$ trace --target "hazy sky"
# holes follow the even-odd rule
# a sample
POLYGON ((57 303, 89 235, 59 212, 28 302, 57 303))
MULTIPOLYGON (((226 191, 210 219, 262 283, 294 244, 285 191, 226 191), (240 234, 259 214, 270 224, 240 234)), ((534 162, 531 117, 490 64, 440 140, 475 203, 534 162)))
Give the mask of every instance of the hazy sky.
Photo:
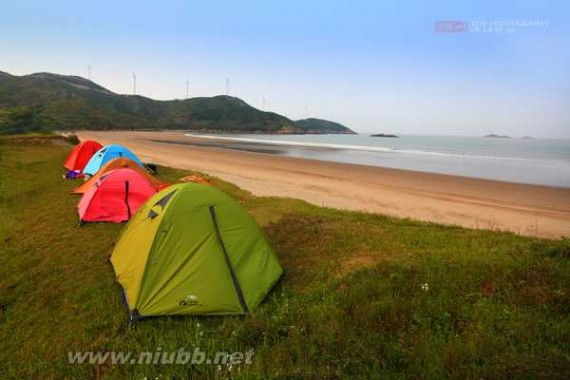
POLYGON ((42 71, 87 76, 87 64, 91 64, 93 81, 119 93, 132 93, 131 71, 137 72, 137 93, 156 99, 185 98, 185 80, 190 82, 190 96, 209 96, 225 93, 225 77, 230 78, 230 92, 260 109, 265 96, 267 109, 296 119, 305 117, 306 104, 309 117, 320 117, 340 122, 360 132, 376 131, 406 133, 473 135, 499 133, 517 136, 570 137, 570 1, 469 1, 395 1, 390 4, 379 1, 269 1, 83 1, 18 1, 3 2, 0 14, 0 70, 19 75, 42 71), (436 32, 436 21, 459 21, 442 27, 464 28, 464 32, 436 32), (499 26, 491 22, 519 23, 499 26))

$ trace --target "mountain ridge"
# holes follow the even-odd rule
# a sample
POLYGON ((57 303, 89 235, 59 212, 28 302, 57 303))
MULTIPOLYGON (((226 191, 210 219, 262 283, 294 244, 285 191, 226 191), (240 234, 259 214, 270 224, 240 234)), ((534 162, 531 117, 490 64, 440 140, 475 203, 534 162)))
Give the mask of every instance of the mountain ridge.
POLYGON ((348 128, 337 123, 319 119, 321 123, 314 124, 297 123, 280 114, 258 110, 237 97, 222 95, 210 97, 198 97, 181 100, 156 100, 139 95, 122 95, 109 90, 88 79, 82 77, 41 72, 22 76, 16 76, 0 71, 0 133, 16 133, 34 130, 71 130, 84 129, 103 130, 176 129, 205 132, 268 133, 288 134, 327 133, 355 133, 348 128))

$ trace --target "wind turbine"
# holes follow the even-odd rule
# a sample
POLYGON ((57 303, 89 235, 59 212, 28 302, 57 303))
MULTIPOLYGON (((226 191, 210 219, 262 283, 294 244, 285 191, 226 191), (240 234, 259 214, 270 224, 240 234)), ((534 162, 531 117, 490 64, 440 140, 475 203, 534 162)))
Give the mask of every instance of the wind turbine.
POLYGON ((186 99, 190 98, 189 97, 189 82, 187 77, 186 79, 186 99))
POLYGON ((226 78, 226 95, 230 96, 229 95, 229 90, 230 82, 228 78, 226 78))
POLYGON ((266 100, 264 96, 262 98, 262 110, 265 111, 266 100))
POLYGON ((132 74, 133 82, 133 95, 136 95, 136 74, 133 70, 132 74))
POLYGON ((91 79, 91 68, 90 64, 87 64, 87 70, 88 76, 87 76, 90 81, 91 79))

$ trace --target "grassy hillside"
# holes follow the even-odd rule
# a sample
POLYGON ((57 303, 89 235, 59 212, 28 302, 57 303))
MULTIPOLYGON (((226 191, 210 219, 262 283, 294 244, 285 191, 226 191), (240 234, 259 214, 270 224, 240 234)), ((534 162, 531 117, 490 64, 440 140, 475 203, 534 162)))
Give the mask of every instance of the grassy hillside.
MULTIPOLYGON (((14 76, 0 72, 0 133, 19 133, 34 130, 115 129, 141 129, 158 128, 183 129, 205 131, 219 131, 279 133, 308 133, 307 129, 279 114, 257 110, 238 98, 227 96, 217 96, 209 98, 193 98, 185 100, 159 101, 140 96, 122 95, 116 94, 84 78, 46 73, 41 73, 24 76, 14 76)), ((310 133, 337 133, 340 129, 334 128, 319 127, 310 129, 310 133)))
MULTIPOLYGON (((108 257, 123 225, 98 223, 78 228, 75 208, 79 197, 67 193, 78 183, 61 180, 63 160, 69 149, 62 140, 37 137, 0 140, 0 367, 1 379, 38 378, 114 379, 227 378, 247 379, 354 378, 568 378, 570 363, 570 242, 524 238, 507 233, 473 230, 317 207, 292 199, 257 197, 213 177, 213 184, 237 198, 261 225, 278 253, 286 274, 258 311, 246 317, 219 317, 213 318, 169 317, 144 320, 131 328, 108 257), (199 347, 208 353, 255 349, 252 365, 112 365, 68 364, 68 351, 118 351, 149 352, 178 350, 199 347)), ((160 178, 173 181, 189 172, 160 167, 160 178)))

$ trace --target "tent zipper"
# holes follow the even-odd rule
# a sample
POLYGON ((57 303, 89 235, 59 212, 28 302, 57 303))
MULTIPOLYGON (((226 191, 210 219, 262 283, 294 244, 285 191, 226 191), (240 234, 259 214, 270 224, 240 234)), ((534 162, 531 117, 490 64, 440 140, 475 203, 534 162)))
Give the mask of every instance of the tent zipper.
POLYGON ((128 200, 129 192, 129 181, 125 181, 125 203, 127 210, 128 216, 128 220, 130 220, 131 216, 131 211, 128 200))

